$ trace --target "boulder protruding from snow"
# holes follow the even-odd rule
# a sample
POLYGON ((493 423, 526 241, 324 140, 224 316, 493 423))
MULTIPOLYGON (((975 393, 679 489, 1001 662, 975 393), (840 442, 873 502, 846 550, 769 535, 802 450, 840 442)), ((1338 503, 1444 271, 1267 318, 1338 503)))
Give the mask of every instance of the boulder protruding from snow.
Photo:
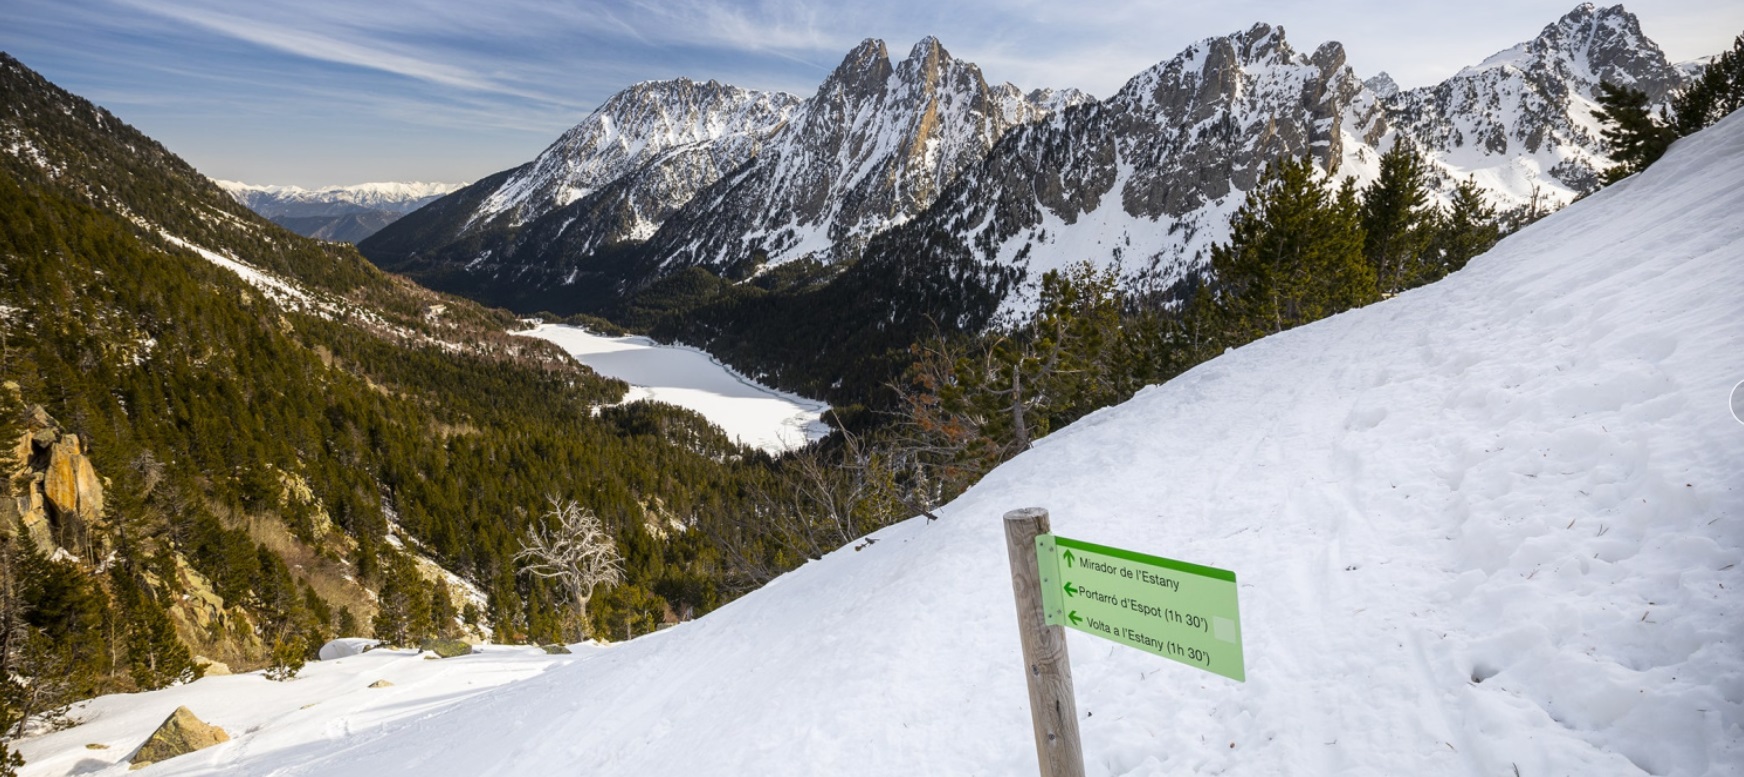
POLYGON ((228 741, 230 737, 223 729, 204 722, 183 705, 177 708, 142 745, 131 759, 131 769, 136 769, 228 741))
POLYGON ((318 659, 324 661, 333 660, 358 655, 381 645, 381 641, 376 639, 351 637, 334 639, 324 644, 318 652, 318 659))
POLYGON ((439 658, 450 658, 470 654, 474 651, 472 645, 460 640, 443 638, 425 639, 420 645, 420 650, 434 652, 439 658))

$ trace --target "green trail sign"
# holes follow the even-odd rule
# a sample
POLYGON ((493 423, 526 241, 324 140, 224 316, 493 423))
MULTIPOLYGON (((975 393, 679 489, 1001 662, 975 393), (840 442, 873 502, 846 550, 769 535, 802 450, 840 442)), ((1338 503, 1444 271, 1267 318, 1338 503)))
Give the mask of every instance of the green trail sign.
POLYGON ((1069 627, 1150 652, 1245 683, 1235 576, 1234 572, 1074 540, 1045 533, 1035 538, 1046 624, 1069 627))

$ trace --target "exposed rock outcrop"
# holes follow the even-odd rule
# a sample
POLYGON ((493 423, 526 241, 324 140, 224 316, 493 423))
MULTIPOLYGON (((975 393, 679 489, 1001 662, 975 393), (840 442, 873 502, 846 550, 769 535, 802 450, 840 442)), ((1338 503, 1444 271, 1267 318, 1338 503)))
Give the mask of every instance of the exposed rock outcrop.
POLYGON ((176 709, 141 746, 131 759, 131 769, 137 769, 228 741, 230 737, 223 729, 200 720, 186 706, 176 709))
POLYGON ((420 645, 420 649, 432 652, 441 658, 450 658, 470 654, 474 651, 471 645, 461 640, 444 638, 425 639, 420 645))
POLYGON ((0 497, 0 532, 13 533, 21 522, 27 535, 41 552, 52 555, 63 548, 80 558, 96 558, 105 550, 96 531, 104 521, 105 483, 94 467, 86 443, 78 435, 63 433, 58 423, 40 406, 34 406, 25 413, 25 429, 13 449, 8 481, 12 492, 0 497))

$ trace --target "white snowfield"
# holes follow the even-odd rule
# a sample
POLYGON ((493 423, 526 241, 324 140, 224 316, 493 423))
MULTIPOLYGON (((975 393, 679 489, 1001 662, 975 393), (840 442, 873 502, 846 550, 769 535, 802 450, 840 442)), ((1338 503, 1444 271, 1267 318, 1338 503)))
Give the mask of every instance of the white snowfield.
POLYGON ((1247 683, 1238 683, 1074 631, 1068 636, 1089 775, 1735 775, 1744 772, 1744 426, 1730 416, 1727 399, 1744 363, 1744 116, 1736 116, 1679 144, 1655 167, 1524 230, 1446 281, 1240 349, 1054 434, 941 511, 942 521, 913 520, 879 531, 872 547, 834 552, 699 620, 631 642, 548 660, 549 671, 529 675, 503 653, 427 662, 449 679, 395 686, 404 706, 360 702, 376 674, 374 652, 318 666, 288 685, 240 677, 92 703, 90 724, 23 742, 28 774, 126 774, 123 754, 179 702, 233 732, 232 742, 141 770, 146 775, 1027 775, 1036 769, 1000 516, 1012 507, 1047 506, 1061 535, 1234 570, 1239 576, 1247 683), (307 688, 334 699, 289 712, 277 699, 307 688), (464 666, 501 686, 458 693, 464 666))
POLYGON ((649 399, 697 411, 742 444, 776 454, 804 446, 827 435, 830 429, 820 418, 829 405, 763 386, 731 370, 702 350, 678 346, 665 346, 645 337, 605 337, 575 326, 541 325, 522 334, 549 340, 600 374, 629 382, 632 387, 624 401, 649 399))

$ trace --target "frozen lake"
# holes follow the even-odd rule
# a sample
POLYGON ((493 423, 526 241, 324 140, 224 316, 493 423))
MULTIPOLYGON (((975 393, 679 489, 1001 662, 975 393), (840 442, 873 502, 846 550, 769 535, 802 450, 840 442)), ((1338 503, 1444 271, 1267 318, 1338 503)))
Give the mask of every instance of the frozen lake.
POLYGON ((830 429, 820 419, 828 404, 767 388, 733 371, 703 351, 687 347, 662 345, 644 337, 605 337, 574 326, 545 324, 519 333, 551 341, 600 374, 629 382, 632 387, 625 401, 650 399, 697 411, 741 443, 776 454, 799 447, 825 436, 830 429))

